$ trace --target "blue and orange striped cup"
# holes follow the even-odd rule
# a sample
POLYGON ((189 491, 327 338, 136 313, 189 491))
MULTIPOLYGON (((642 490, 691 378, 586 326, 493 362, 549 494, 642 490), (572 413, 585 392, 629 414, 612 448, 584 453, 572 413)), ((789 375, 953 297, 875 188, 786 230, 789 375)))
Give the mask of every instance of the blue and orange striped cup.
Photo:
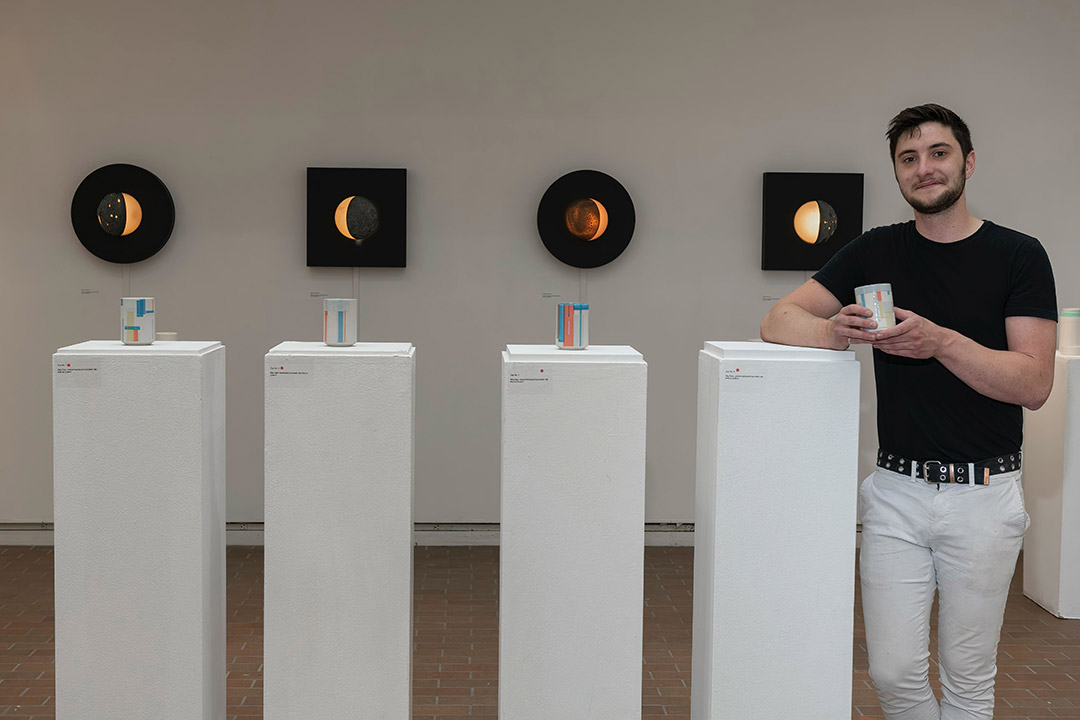
POLYGON ((574 350, 584 349, 588 347, 588 319, 589 305, 585 303, 559 303, 557 307, 557 325, 556 346, 561 349, 574 350))
POLYGON ((324 301, 324 343, 331 346, 353 346, 357 341, 357 299, 327 298, 324 301))
POLYGON ((894 327, 896 323, 894 311, 892 287, 890 283, 879 283, 857 287, 854 290, 857 303, 873 311, 873 319, 877 324, 876 328, 871 329, 863 328, 872 332, 894 327))
POLYGON ((148 345, 153 343, 155 339, 155 299, 151 297, 121 297, 121 338, 124 345, 148 345))

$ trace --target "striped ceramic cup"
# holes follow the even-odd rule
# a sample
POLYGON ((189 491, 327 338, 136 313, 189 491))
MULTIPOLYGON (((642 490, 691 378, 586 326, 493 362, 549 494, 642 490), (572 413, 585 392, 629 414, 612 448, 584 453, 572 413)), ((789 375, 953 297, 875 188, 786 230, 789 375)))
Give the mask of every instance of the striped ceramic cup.
POLYGON ((892 289, 890 283, 878 283, 855 288, 855 295, 857 303, 873 311, 873 319, 877 324, 877 328, 867 329, 872 332, 896 326, 894 310, 892 289))
POLYGON ((557 327, 556 346, 561 349, 574 350, 584 349, 588 347, 588 321, 589 305, 585 303, 559 303, 557 311, 557 327))
POLYGON ((153 343, 155 339, 155 299, 151 297, 121 297, 121 313, 122 343, 128 345, 148 345, 153 343))
POLYGON ((1061 312, 1059 324, 1059 352, 1063 355, 1075 356, 1080 355, 1080 308, 1064 308, 1061 312))
POLYGON ((335 298, 325 298, 324 303, 324 343, 331 346, 353 346, 357 341, 357 322, 356 318, 357 304, 357 299, 335 298))

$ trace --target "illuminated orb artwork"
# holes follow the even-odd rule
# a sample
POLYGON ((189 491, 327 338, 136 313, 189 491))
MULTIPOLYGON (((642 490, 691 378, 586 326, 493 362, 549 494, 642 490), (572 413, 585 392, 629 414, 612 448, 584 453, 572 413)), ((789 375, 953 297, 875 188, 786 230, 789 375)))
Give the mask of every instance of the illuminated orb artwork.
POLYGON ((407 172, 401 168, 370 168, 308 167, 307 175, 307 267, 406 267, 406 206, 407 172))
POLYGON ((132 263, 147 259, 159 251, 170 238, 175 223, 175 208, 169 190, 159 178, 148 170, 130 164, 115 164, 99 168, 86 177, 77 188, 72 199, 71 210, 72 225, 76 235, 85 248, 100 259, 115 263, 132 263))
POLYGON ((604 173, 592 170, 579 170, 560 177, 547 189, 540 202, 537 212, 537 228, 545 247, 559 260, 574 267, 591 268, 602 266, 616 259, 628 246, 632 237, 636 221, 635 209, 630 195, 618 181, 604 173))
POLYGON ((837 228, 837 216, 835 211, 827 202, 814 200, 804 203, 796 212, 794 218, 794 228, 800 239, 809 244, 823 243, 829 240, 837 228))
POLYGON ((344 199, 338 206, 335 212, 335 224, 339 232, 346 237, 359 243, 372 236, 378 228, 379 220, 378 208, 364 196, 351 196, 344 199))
POLYGON ((606 231, 608 222, 606 209, 603 204, 591 198, 574 201, 567 209, 565 214, 568 231, 576 237, 586 241, 591 241, 599 238, 606 231))
POLYGON ((818 270, 842 248, 862 233, 863 213, 863 173, 827 173, 767 172, 763 174, 762 195, 762 227, 761 270, 818 270))
POLYGON ((140 203, 133 197, 126 193, 110 193, 103 198, 98 207, 97 214, 99 222, 107 233, 115 237, 121 237, 129 235, 137 229, 142 220, 142 209, 140 203))

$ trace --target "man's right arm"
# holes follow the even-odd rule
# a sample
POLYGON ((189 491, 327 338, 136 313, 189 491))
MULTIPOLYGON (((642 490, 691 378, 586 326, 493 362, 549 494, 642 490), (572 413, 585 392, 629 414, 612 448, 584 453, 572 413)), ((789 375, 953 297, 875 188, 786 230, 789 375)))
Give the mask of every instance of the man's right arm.
POLYGON ((872 343, 875 336, 862 328, 875 328, 871 310, 859 305, 842 306, 835 296, 818 281, 811 279, 776 303, 761 322, 760 333, 762 340, 781 344, 844 350, 852 343, 872 343))

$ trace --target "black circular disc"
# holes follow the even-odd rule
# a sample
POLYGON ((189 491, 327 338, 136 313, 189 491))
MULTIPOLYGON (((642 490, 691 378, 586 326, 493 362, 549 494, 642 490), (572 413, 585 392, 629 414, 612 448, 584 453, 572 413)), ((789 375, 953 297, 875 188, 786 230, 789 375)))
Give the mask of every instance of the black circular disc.
POLYGON ((564 263, 578 268, 592 268, 602 266, 616 259, 629 245, 635 226, 636 218, 632 198, 619 182, 607 174, 592 170, 579 170, 560 177, 547 189, 540 202, 537 213, 537 225, 542 241, 551 254, 564 263), (591 199, 603 205, 607 213, 608 226, 596 240, 584 240, 574 235, 567 225, 567 209, 575 203, 584 199, 591 199))
POLYGON ((74 230, 79 240, 91 253, 104 260, 116 263, 133 263, 149 258, 160 250, 168 241, 174 226, 175 210, 171 194, 159 178, 143 168, 126 164, 114 164, 99 168, 87 176, 78 187, 72 199, 71 216, 74 230), (142 208, 143 218, 137 228, 127 236, 115 236, 106 231, 98 217, 98 208, 103 198, 114 193, 126 193, 136 199, 142 208))

